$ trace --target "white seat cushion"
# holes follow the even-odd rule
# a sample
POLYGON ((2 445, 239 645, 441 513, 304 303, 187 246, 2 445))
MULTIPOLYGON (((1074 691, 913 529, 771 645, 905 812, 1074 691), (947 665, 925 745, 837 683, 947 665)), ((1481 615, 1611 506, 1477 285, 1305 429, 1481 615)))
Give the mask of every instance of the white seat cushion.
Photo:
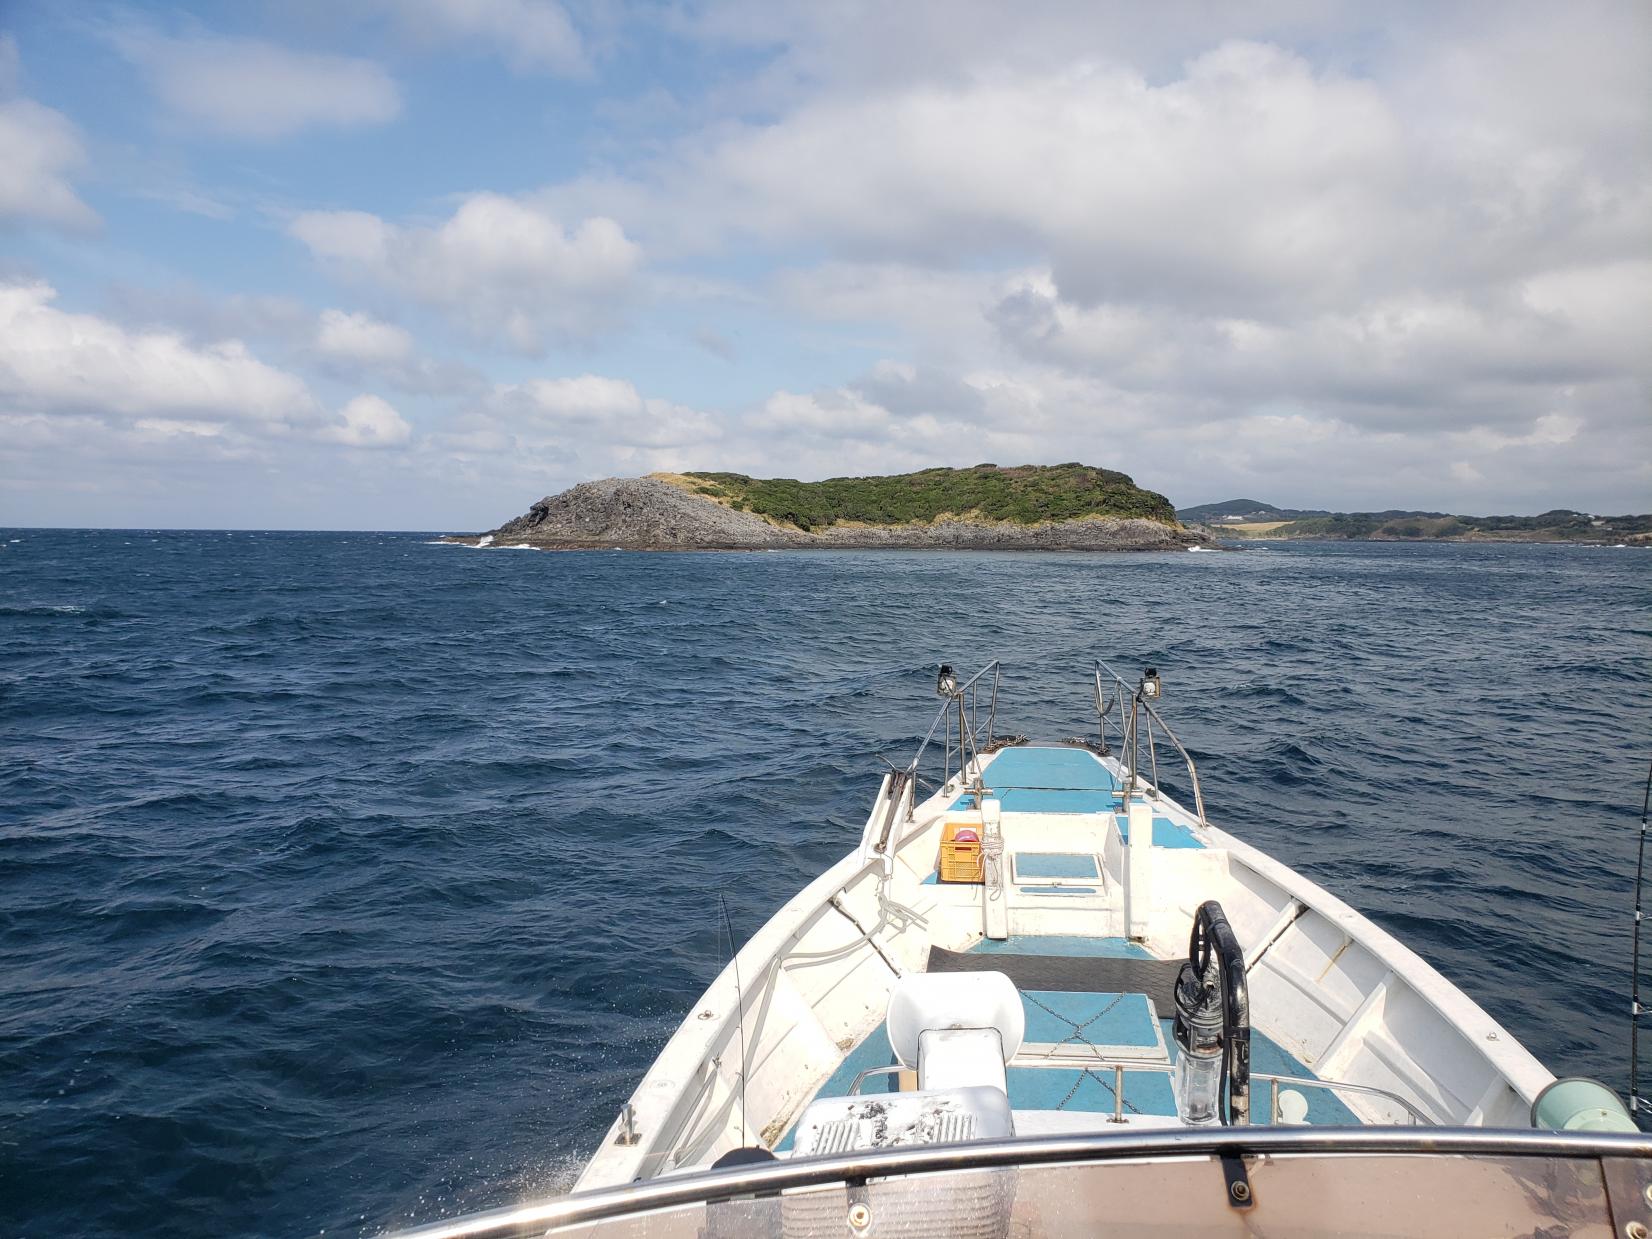
POLYGON ((995 1028, 976 1029, 927 1029, 920 1034, 917 1071, 919 1088, 923 1090, 940 1090, 989 1086, 1007 1094, 1007 1079, 1001 1035, 995 1028))

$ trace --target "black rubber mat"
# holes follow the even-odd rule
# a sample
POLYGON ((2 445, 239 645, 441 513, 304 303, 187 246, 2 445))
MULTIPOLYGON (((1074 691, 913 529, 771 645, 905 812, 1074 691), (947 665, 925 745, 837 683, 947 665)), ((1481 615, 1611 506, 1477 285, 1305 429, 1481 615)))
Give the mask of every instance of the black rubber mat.
POLYGON ((926 968, 927 972, 1003 972, 1019 990, 1146 994, 1162 1019, 1174 1013, 1174 984, 1182 962, 1143 959, 956 952, 931 947, 926 968))

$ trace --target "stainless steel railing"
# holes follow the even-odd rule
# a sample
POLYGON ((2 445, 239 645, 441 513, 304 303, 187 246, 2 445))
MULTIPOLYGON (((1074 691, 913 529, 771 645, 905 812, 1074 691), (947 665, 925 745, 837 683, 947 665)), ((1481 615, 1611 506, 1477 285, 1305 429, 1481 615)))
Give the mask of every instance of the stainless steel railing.
MULTIPOLYGON (((1318 1089, 1337 1094, 1374 1097, 1393 1104, 1405 1112, 1409 1125, 1435 1125, 1427 1114, 1403 1096, 1386 1089, 1334 1080, 1270 1073, 1252 1073, 1251 1081, 1269 1086, 1268 1126, 1280 1123, 1280 1089, 1282 1085, 1302 1089, 1318 1089)), ((1095 1056, 1075 1055, 1062 1057, 1017 1054, 1007 1066, 1046 1069, 1102 1071, 1111 1073, 1114 1098, 1113 1122, 1124 1122, 1124 1077, 1126 1072, 1166 1074, 1174 1078, 1174 1066, 1163 1062, 1111 1059, 1095 1056)), ((849 1086, 849 1096, 858 1095, 865 1080, 874 1075, 894 1074, 905 1069, 899 1066, 870 1067, 857 1074, 849 1086)))
POLYGON ((1141 771, 1144 748, 1150 776, 1146 781, 1148 797, 1156 797, 1159 789, 1155 734, 1161 734, 1185 762, 1199 824, 1207 825, 1200 782, 1195 761, 1171 728, 1160 717, 1148 695, 1149 677, 1145 675, 1132 686, 1105 662, 1096 659, 1093 670, 1095 700, 1101 750, 1110 751, 1108 733, 1116 715, 1119 760, 1124 769, 1123 799, 1126 810, 1142 779, 1141 771))
POLYGON ((929 747, 940 730, 943 746, 942 786, 951 781, 955 769, 961 776, 981 753, 983 733, 987 747, 992 743, 996 721, 996 706, 1001 677, 1001 663, 995 659, 966 680, 941 695, 946 698, 905 770, 916 780, 920 778, 920 766, 929 747), (981 716, 983 705, 986 717, 983 732, 981 716))
MULTIPOLYGON (((1059 1135, 924 1146, 903 1146, 813 1158, 788 1159, 673 1175, 546 1200, 526 1202, 405 1232, 401 1239, 507 1239, 646 1215, 667 1218, 666 1210, 869 1180, 1015 1167, 1024 1171, 1045 1167, 1126 1165, 1148 1159, 1339 1157, 1355 1155, 1436 1159, 1441 1157, 1519 1159, 1541 1171, 1544 1159, 1571 1160, 1599 1181, 1604 1164, 1629 1168, 1652 1155, 1652 1135, 1479 1128, 1438 1128, 1419 1134, 1402 1128, 1214 1127, 1059 1135)), ((1630 1206, 1640 1192, 1620 1191, 1617 1197, 1630 1206)), ((1606 1177, 1609 1201, 1618 1178, 1606 1177)))

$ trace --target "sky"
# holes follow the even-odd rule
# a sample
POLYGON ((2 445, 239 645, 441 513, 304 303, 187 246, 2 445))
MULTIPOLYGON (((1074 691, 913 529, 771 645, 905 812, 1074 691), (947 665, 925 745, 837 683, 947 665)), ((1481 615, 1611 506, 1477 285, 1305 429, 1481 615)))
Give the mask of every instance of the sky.
POLYGON ((581 479, 693 468, 812 479, 948 465, 1080 462, 1122 470, 1182 506, 1243 496, 1285 506, 1530 514, 1561 506, 1603 514, 1652 511, 1652 4, 1616 3, 1113 3, 1103 0, 589 3, 546 0, 261 0, 185 6, 0 0, 0 525, 467 530, 491 527, 581 479))

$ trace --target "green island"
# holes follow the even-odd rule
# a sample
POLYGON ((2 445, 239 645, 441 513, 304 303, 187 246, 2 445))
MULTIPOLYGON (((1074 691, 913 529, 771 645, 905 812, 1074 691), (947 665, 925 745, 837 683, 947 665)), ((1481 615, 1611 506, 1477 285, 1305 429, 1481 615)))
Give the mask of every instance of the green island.
POLYGON ((1631 544, 1652 541, 1652 515, 1605 516, 1559 508, 1534 516, 1470 516, 1424 511, 1339 512, 1282 508, 1249 498, 1180 509, 1177 514, 1184 523, 1202 525, 1218 535, 1239 538, 1396 541, 1415 540, 1520 541, 1631 544))
POLYGON ((673 476, 692 484, 694 492, 739 511, 745 511, 806 532, 842 525, 907 525, 951 517, 1029 525, 1104 517, 1141 518, 1178 526, 1175 508, 1164 495, 1138 487, 1125 473, 1074 463, 1046 466, 1001 466, 989 463, 966 468, 933 468, 897 475, 835 478, 809 483, 786 478, 758 479, 732 472, 691 472, 673 476))

